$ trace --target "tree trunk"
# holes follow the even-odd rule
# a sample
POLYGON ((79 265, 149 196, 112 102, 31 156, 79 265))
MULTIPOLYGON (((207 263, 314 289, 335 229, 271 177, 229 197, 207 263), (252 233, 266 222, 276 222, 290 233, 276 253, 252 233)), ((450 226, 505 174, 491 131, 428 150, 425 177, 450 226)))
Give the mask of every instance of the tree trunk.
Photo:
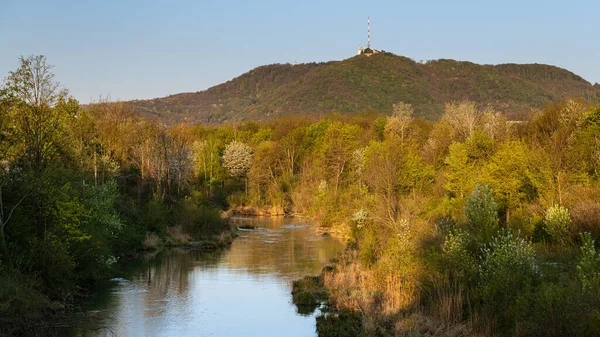
POLYGON ((97 154, 94 150, 94 186, 97 187, 98 170, 97 163, 97 154))
POLYGON ((4 220, 5 219, 0 218, 0 254, 1 256, 4 260, 10 267, 10 261, 6 244, 4 230, 5 225, 4 220))

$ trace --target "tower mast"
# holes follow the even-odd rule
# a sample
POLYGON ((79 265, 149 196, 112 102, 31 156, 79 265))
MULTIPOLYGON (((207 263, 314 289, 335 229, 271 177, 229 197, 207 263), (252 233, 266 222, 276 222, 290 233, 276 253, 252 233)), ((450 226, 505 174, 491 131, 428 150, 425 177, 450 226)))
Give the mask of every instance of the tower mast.
POLYGON ((370 16, 368 16, 368 47, 366 47, 370 49, 370 16))

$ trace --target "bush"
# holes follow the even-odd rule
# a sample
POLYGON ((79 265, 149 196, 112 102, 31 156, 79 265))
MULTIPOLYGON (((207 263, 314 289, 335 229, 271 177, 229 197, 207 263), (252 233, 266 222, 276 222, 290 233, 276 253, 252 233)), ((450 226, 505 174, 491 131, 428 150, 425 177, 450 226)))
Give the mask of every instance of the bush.
POLYGON ((589 233, 582 233, 581 236, 582 241, 581 252, 581 256, 577 265, 578 278, 581 283, 583 290, 587 292, 596 292, 595 296, 600 296, 600 252, 596 252, 594 241, 589 233))
POLYGON ((323 276, 306 276, 304 279, 293 281, 292 296, 293 303, 297 306, 298 313, 305 315, 311 315, 320 304, 328 299, 328 292, 324 287, 323 276))
POLYGON ((172 213, 170 207, 166 205, 159 200, 155 199, 146 204, 144 208, 145 211, 142 214, 142 224, 146 225, 146 230, 154 232, 160 235, 164 235, 169 221, 170 216, 172 213))
POLYGON ((571 281, 567 284, 543 283, 532 292, 519 297, 513 311, 520 336, 541 336, 548 337, 553 336, 557 337, 566 336, 596 336, 600 328, 598 305, 597 300, 584 296, 577 284, 571 281))
POLYGON ((439 216, 435 221, 435 226, 438 233, 443 237, 445 237, 455 230, 457 228, 457 224, 455 220, 450 216, 439 216))
POLYGON ((479 279, 479 285, 477 291, 485 312, 495 315, 499 324, 504 325, 512 325, 510 310, 520 295, 529 291, 538 277, 538 269, 532 245, 523 239, 514 236, 510 231, 498 233, 481 251, 481 261, 478 269, 479 279))
POLYGON ((600 202, 596 201, 589 201, 589 200, 577 204, 571 211, 572 221, 572 226, 576 233, 581 232, 590 232, 595 239, 600 238, 600 202))
POLYGON ((219 210, 202 205, 198 205, 193 202, 191 198, 187 197, 179 204, 179 222, 182 226, 184 231, 196 238, 204 236, 216 235, 220 234, 225 224, 224 220, 221 217, 219 210))
POLYGON ((365 335, 362 323, 362 318, 359 312, 347 310, 343 310, 338 313, 329 313, 316 317, 317 323, 317 332, 319 337, 344 337, 351 336, 360 337, 365 335))
POLYGON ((467 232, 461 230, 457 230, 447 235, 443 247, 445 266, 454 275, 460 277, 467 277, 476 271, 476 259, 470 254, 468 246, 470 245, 471 238, 467 232))
POLYGON ((47 309, 50 305, 50 300, 40 291, 41 285, 34 279, 26 276, 17 271, 0 266, 0 336, 27 335, 36 335, 32 330, 36 328, 40 323, 47 309))
POLYGON ((470 228, 486 242, 498 228, 499 220, 497 210, 498 210, 498 206, 494 199, 494 193, 492 189, 487 186, 477 184, 474 192, 467 198, 465 209, 465 214, 470 228))
POLYGON ((546 230, 554 242, 558 243, 564 246, 568 246, 572 244, 572 240, 569 226, 571 221, 569 211, 565 208, 561 206, 553 206, 547 210, 544 221, 546 230))

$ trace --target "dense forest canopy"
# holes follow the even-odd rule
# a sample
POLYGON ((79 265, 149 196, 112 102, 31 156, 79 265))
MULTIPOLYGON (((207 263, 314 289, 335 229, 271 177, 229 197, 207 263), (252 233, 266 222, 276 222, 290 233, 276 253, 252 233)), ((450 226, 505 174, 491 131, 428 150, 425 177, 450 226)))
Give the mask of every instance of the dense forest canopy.
POLYGON ((581 97, 589 102, 599 102, 600 91, 582 78, 566 70, 553 66, 538 64, 522 64, 482 65, 445 59, 416 62, 408 58, 388 53, 380 53, 370 57, 356 56, 342 61, 302 64, 277 64, 259 67, 227 82, 200 92, 178 94, 150 100, 138 100, 129 102, 135 111, 147 117, 158 118, 166 123, 182 121, 212 123, 264 120, 301 113, 317 115, 334 112, 348 114, 375 112, 390 114, 392 105, 400 101, 411 104, 414 108, 415 116, 430 120, 438 120, 443 113, 446 102, 469 100, 481 107, 489 106, 503 113, 511 120, 526 120, 532 110, 569 98, 581 97))
MULTIPOLYGON (((349 249, 334 270, 324 275, 332 309, 342 313, 359 313, 361 333, 374 336, 434 330, 465 335, 593 335, 600 330, 600 256, 596 243, 600 237, 600 108, 586 101, 568 99, 533 111, 525 122, 510 122, 502 111, 467 100, 451 100, 441 103, 441 117, 435 122, 419 117, 419 105, 398 99, 381 110, 391 113, 325 114, 308 118, 292 114, 275 119, 209 126, 189 123, 167 124, 140 116, 131 104, 102 102, 82 108, 56 81, 43 56, 20 58, 20 68, 8 74, 0 94, 0 304, 0 333, 27 334, 44 327, 40 318, 63 312, 85 286, 105 277, 134 249, 155 246, 157 241, 177 243, 222 234, 226 227, 218 210, 233 209, 280 209, 287 214, 315 219, 321 228, 347 239, 349 249)), ((526 76, 565 76, 577 86, 582 80, 551 67, 526 76)), ((314 65, 301 65, 296 75, 329 69, 314 65)), ((493 72, 511 74, 524 68, 498 65, 493 72)), ((422 72, 425 65, 383 54, 422 72)), ((455 64, 451 61, 435 61, 440 64, 455 64)), ((328 329, 320 324, 322 336, 328 329)))

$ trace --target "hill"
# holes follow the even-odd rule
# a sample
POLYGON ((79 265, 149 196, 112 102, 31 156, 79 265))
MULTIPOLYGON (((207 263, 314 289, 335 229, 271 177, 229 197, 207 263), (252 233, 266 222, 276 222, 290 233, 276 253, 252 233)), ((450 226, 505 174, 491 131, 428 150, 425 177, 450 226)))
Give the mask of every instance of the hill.
POLYGON ((392 104, 401 101, 413 104, 416 115, 435 121, 442 113, 446 102, 469 99, 484 105, 490 105, 503 112, 511 119, 522 119, 533 108, 538 108, 561 99, 578 97, 595 102, 600 100, 600 86, 591 84, 576 74, 555 66, 536 64, 522 64, 482 65, 445 59, 418 63, 408 58, 388 53, 381 53, 369 57, 357 56, 341 61, 293 65, 287 64, 277 64, 259 67, 227 82, 200 92, 178 94, 156 99, 130 101, 135 111, 149 117, 156 117, 170 122, 183 120, 214 123, 249 120, 263 120, 285 115, 300 113, 310 114, 335 112, 346 113, 358 113, 368 111, 391 112, 392 104))

